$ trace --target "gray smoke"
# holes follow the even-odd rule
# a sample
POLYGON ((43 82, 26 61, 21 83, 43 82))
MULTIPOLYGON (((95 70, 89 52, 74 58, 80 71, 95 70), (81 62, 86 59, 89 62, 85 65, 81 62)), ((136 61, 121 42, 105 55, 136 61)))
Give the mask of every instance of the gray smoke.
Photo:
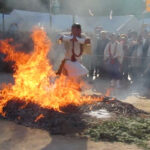
POLYGON ((48 11, 49 6, 44 3, 45 0, 6 0, 6 5, 8 8, 15 9, 31 10, 35 11, 48 12, 49 10, 48 11))
MULTIPOLYGON (((41 13, 44 12, 49 13, 49 7, 51 6, 47 5, 46 6, 46 1, 47 1, 47 4, 49 4, 49 1, 47 0, 11 0, 6 0, 6 7, 11 8, 12 10, 14 9, 30 11, 41 12, 41 13)), ((52 43, 52 48, 48 56, 51 62, 51 63, 55 66, 53 67, 57 69, 59 65, 63 55, 63 50, 62 52, 60 46, 57 46, 56 42, 56 38, 57 34, 50 29, 50 25, 49 24, 49 28, 46 29, 46 32, 48 32, 48 34, 53 44, 52 43)), ((20 24, 27 23, 23 21, 24 22, 20 21, 22 22, 19 22, 20 24)), ((26 31, 31 31, 29 30, 33 27, 29 27, 30 29, 26 31)), ((22 29, 18 29, 21 31, 22 31, 22 29)), ((26 28, 28 28, 27 25, 26 28)), ((11 22, 14 23, 16 22, 11 22)))

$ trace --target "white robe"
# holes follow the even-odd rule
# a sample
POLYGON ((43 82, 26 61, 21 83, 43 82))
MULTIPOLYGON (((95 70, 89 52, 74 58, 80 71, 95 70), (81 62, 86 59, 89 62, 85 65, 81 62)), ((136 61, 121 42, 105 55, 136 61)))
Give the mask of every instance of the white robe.
POLYGON ((111 52, 112 58, 117 58, 120 64, 122 64, 124 56, 124 54, 121 44, 119 42, 115 42, 113 43, 109 42, 106 46, 106 47, 104 51, 104 60, 106 60, 110 58, 109 48, 110 46, 110 50, 111 52), (117 43, 117 47, 116 45, 117 43))
MULTIPOLYGON (((88 71, 83 65, 79 63, 80 59, 80 57, 75 58, 78 60, 74 62, 71 61, 72 53, 72 45, 73 47, 71 40, 74 37, 70 35, 64 35, 63 37, 63 41, 65 46, 66 52, 65 57, 66 61, 64 65, 64 67, 67 72, 68 77, 70 77, 77 78, 85 75, 89 72, 88 71)), ((85 37, 80 37, 82 38, 77 37, 77 39, 76 37, 77 41, 75 41, 74 46, 74 50, 75 54, 79 55, 80 53, 80 44, 84 44, 85 42, 85 37)))
POLYGON ((77 61, 75 62, 73 62, 69 60, 67 60, 64 65, 64 67, 67 71, 68 78, 69 77, 73 77, 74 78, 83 76, 87 74, 88 72, 88 70, 81 64, 77 61))

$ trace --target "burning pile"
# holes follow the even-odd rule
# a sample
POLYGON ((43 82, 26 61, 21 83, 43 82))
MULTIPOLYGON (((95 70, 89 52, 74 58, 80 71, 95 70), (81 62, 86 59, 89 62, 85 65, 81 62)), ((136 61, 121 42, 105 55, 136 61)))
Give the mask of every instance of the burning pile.
MULTIPOLYGON (((32 34, 32 38, 34 45, 34 50, 30 53, 16 52, 15 47, 10 44, 11 40, 5 40, 0 42, 1 48, 2 53, 6 54, 5 61, 15 61, 14 68, 15 72, 13 76, 15 80, 15 84, 4 85, 0 93, 0 113, 2 116, 28 126, 32 126, 47 129, 55 133, 66 132, 63 130, 63 126, 67 127, 72 126, 76 129, 83 129, 85 126, 85 124, 82 113, 84 112, 83 109, 89 110, 90 104, 92 107, 90 108, 94 109, 96 102, 105 102, 103 96, 94 96, 96 97, 88 96, 84 96, 77 90, 80 85, 69 80, 63 75, 58 78, 52 68, 47 57, 47 55, 51 47, 51 43, 43 29, 36 28, 32 34)), ((109 103, 108 100, 106 103, 108 108, 109 103)), ((98 105, 97 109, 103 108, 98 105)))
POLYGON ((7 56, 4 61, 8 61, 10 60, 15 62, 15 67, 14 65, 15 73, 13 76, 15 80, 15 85, 9 85, 5 86, 1 92, 0 112, 4 115, 3 112, 3 108, 9 100, 14 99, 19 99, 25 102, 25 105, 31 102, 40 106, 43 108, 53 109, 54 110, 61 111, 60 108, 68 105, 73 104, 77 106, 81 105, 84 103, 90 103, 93 101, 89 98, 81 97, 81 93, 78 91, 79 85, 68 80, 63 76, 57 78, 47 58, 47 55, 51 47, 51 43, 46 34, 42 29, 35 29, 32 35, 32 37, 34 44, 34 49, 32 53, 28 54, 21 52, 16 52, 14 47, 9 44, 10 40, 1 41, 1 52, 8 55, 7 56))

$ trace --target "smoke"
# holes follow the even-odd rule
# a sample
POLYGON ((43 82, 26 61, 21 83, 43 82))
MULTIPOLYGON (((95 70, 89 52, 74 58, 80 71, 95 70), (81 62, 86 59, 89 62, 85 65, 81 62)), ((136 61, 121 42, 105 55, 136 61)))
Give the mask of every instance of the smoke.
POLYGON ((49 1, 47 0, 6 0, 6 7, 13 9, 20 9, 33 11, 48 12, 49 10, 49 5, 47 5, 49 1))
POLYGON ((109 12, 111 11, 113 2, 109 0, 110 1, 102 0, 91 0, 93 1, 85 0, 81 0, 83 1, 78 0, 74 1, 75 0, 64 0, 62 4, 63 10, 67 10, 64 12, 76 15, 78 15, 82 16, 82 15, 86 16, 90 16, 89 11, 90 9, 93 13, 94 11, 94 14, 98 16, 99 15, 104 16, 102 15, 109 16, 109 12))

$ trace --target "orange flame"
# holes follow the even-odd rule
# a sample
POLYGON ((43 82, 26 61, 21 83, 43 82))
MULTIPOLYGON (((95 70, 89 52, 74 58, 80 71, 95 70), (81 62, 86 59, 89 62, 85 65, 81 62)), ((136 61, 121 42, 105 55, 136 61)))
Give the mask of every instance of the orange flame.
POLYGON ((113 88, 108 88, 106 91, 105 96, 109 97, 111 94, 113 90, 113 88))
POLYGON ((13 76, 15 81, 15 85, 11 84, 5 86, 0 92, 0 113, 4 115, 3 109, 7 102, 13 99, 18 99, 25 102, 27 104, 30 102, 37 104, 44 108, 53 109, 61 112, 61 108, 70 104, 73 104, 77 106, 81 105, 85 103, 91 103, 94 101, 98 101, 103 100, 98 98, 94 100, 89 97, 83 97, 79 91, 78 92, 79 85, 70 81, 63 75, 58 78, 57 77, 52 69, 52 65, 50 65, 48 58, 47 60, 47 55, 51 47, 51 43, 43 29, 36 28, 32 34, 32 37, 34 45, 34 50, 29 54, 21 52, 16 52, 14 47, 9 44, 9 40, 1 41, 1 51, 8 56, 4 59, 7 61, 11 60, 15 62, 14 69, 15 67, 15 72, 13 76))
POLYGON ((38 116, 37 117, 34 122, 37 122, 41 119, 45 117, 43 116, 45 115, 41 114, 38 116))

